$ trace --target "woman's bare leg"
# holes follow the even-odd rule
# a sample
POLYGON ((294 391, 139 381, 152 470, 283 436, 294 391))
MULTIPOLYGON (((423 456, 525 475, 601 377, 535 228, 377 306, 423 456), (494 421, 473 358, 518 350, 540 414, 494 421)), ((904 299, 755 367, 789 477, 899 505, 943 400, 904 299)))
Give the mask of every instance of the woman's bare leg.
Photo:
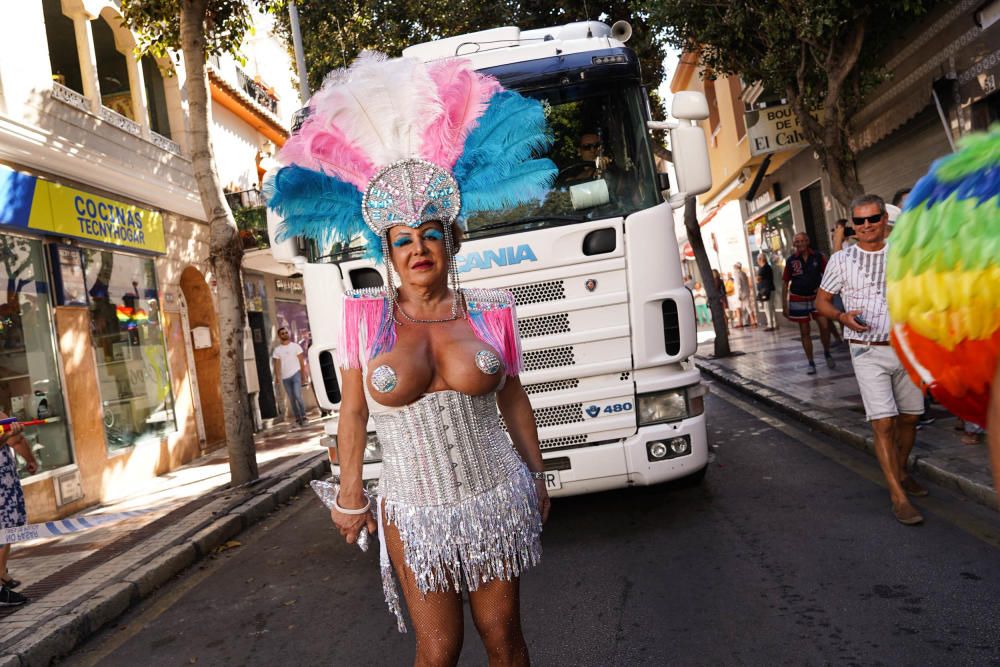
POLYGON ((416 639, 415 667, 443 667, 457 664, 464 636, 463 605, 461 595, 454 589, 450 591, 421 593, 417 586, 413 572, 405 563, 402 542, 396 527, 383 520, 386 544, 390 558, 400 583, 416 639))
POLYGON ((509 581, 496 579, 480 584, 477 590, 469 593, 472 616, 487 653, 490 667, 527 667, 530 663, 528 652, 521 627, 519 593, 519 579, 515 578, 509 581))

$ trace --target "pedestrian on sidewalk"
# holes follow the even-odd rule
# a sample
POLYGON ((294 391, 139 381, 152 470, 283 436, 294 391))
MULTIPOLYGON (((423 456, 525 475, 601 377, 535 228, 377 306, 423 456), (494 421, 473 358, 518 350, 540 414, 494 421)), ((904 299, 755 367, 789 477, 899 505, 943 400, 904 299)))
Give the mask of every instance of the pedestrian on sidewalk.
POLYGON ((737 318, 739 311, 739 300, 736 291, 735 281, 732 272, 726 274, 724 284, 724 291, 727 310, 727 318, 730 325, 734 328, 741 328, 742 325, 737 318))
MULTIPOLYGON (((20 423, 8 424, 7 429, 0 434, 0 529, 15 528, 27 524, 27 517, 23 492, 18 473, 15 452, 25 459, 28 473, 31 474, 37 471, 38 466, 29 444, 22 434, 23 427, 20 423)), ((8 575, 7 566, 11 549, 11 544, 0 545, 0 601, 0 607, 18 606, 27 602, 28 598, 14 590, 21 583, 8 575)), ((7 415, 0 411, 0 419, 6 419, 7 415)))
POLYGON ((816 295, 821 283, 827 263, 825 256, 812 250, 809 235, 799 232, 793 239, 794 253, 786 261, 783 276, 785 300, 784 307, 784 317, 799 325, 801 342, 808 362, 807 375, 816 375, 811 334, 811 320, 815 320, 819 329, 821 341, 827 366, 831 369, 835 367, 835 362, 830 353, 830 323, 815 308, 816 295))
POLYGON ((728 303, 725 282, 720 272, 716 269, 712 269, 712 279, 715 285, 716 291, 722 310, 727 328, 729 324, 728 303))
POLYGON ((711 323, 711 317, 706 290, 701 282, 695 282, 693 292, 693 296, 696 310, 697 324, 707 324, 711 323))
POLYGON ((272 355, 274 362, 274 374, 281 379, 287 401, 291 408, 297 425, 302 427, 306 422, 306 413, 302 395, 302 386, 309 383, 307 366, 302 348, 296 343, 292 341, 287 327, 281 327, 278 332, 279 343, 275 348, 272 355))
POLYGON ((843 324, 866 414, 874 435, 876 454, 889 489, 894 517, 905 525, 921 524, 923 517, 911 503, 908 496, 926 496, 927 490, 907 474, 906 463, 915 441, 917 420, 923 411, 922 393, 912 381, 889 342, 890 323, 886 292, 886 266, 888 218, 884 201, 876 195, 864 195, 852 201, 851 212, 858 243, 832 256, 817 295, 816 305, 820 313, 843 324), (832 302, 834 294, 841 294, 847 312, 837 310, 832 302))
POLYGON ((739 306, 737 317, 740 325, 757 326, 756 312, 752 305, 752 296, 749 278, 746 272, 744 271, 740 262, 734 263, 734 271, 736 286, 736 290, 739 306))
POLYGON ((775 288, 773 270, 763 250, 757 254, 758 268, 756 274, 756 284, 757 300, 761 305, 764 312, 767 325, 763 331, 775 331, 778 327, 774 299, 775 288))

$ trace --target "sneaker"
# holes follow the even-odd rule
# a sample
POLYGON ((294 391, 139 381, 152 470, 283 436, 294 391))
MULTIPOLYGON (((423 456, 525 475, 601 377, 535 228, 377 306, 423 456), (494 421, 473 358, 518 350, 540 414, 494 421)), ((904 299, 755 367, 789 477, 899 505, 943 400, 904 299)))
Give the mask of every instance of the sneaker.
POLYGON ((918 421, 918 426, 927 426, 936 422, 936 418, 926 413, 921 415, 918 421))
POLYGON ((826 365, 829 369, 833 369, 836 367, 836 363, 832 356, 828 352, 825 356, 826 365))
POLYGON ((29 600, 25 596, 10 589, 6 586, 0 586, 0 607, 9 607, 24 605, 29 600))
POLYGON ((808 368, 806 372, 807 375, 816 375, 817 371, 816 367, 814 362, 809 362, 809 364, 808 368))
POLYGON ((13 578, 0 578, 0 585, 7 587, 9 589, 13 590, 17 588, 21 585, 20 581, 13 578))

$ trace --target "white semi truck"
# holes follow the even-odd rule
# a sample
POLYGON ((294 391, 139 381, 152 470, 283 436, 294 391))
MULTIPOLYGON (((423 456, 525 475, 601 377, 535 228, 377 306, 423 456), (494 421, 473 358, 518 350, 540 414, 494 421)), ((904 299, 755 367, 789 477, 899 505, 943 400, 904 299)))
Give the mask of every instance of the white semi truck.
MULTIPOLYGON (((636 54, 624 45, 630 30, 622 21, 613 27, 597 22, 580 22, 554 28, 524 31, 505 27, 412 46, 403 55, 430 61, 453 57, 468 58, 477 70, 494 76, 506 87, 543 101, 555 141, 549 155, 561 170, 548 196, 537 204, 473 217, 457 260, 463 286, 510 288, 516 299, 526 369, 521 378, 534 410, 551 495, 570 495, 703 476, 709 459, 700 372, 688 361, 698 345, 692 295, 683 283, 670 203, 707 190, 711 183, 704 133, 694 122, 709 115, 703 95, 684 93, 674 98, 673 123, 652 123, 636 54), (655 168, 649 128, 670 129, 677 189, 664 201, 665 178, 655 168)), ((290 242, 274 243, 275 217, 269 217, 276 260, 296 263, 303 275, 312 340, 308 356, 318 400, 325 409, 336 410, 340 400, 340 380, 333 356, 341 326, 342 292, 384 284, 384 271, 355 254, 316 248, 308 258, 290 242)), ((370 487, 378 483, 381 456, 377 436, 369 432, 363 476, 370 487)), ((336 420, 328 420, 325 439, 336 474, 336 420)))

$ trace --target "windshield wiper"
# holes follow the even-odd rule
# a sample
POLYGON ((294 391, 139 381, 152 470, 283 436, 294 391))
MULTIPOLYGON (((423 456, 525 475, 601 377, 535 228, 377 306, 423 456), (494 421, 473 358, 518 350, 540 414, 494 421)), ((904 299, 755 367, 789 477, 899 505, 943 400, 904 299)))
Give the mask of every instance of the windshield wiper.
POLYGON ((543 216, 534 216, 515 220, 496 223, 477 228, 469 231, 469 234, 475 234, 481 232, 489 231, 538 222, 546 222, 550 221, 554 222, 571 223, 586 221, 588 218, 584 216, 552 215, 545 215, 543 216))

